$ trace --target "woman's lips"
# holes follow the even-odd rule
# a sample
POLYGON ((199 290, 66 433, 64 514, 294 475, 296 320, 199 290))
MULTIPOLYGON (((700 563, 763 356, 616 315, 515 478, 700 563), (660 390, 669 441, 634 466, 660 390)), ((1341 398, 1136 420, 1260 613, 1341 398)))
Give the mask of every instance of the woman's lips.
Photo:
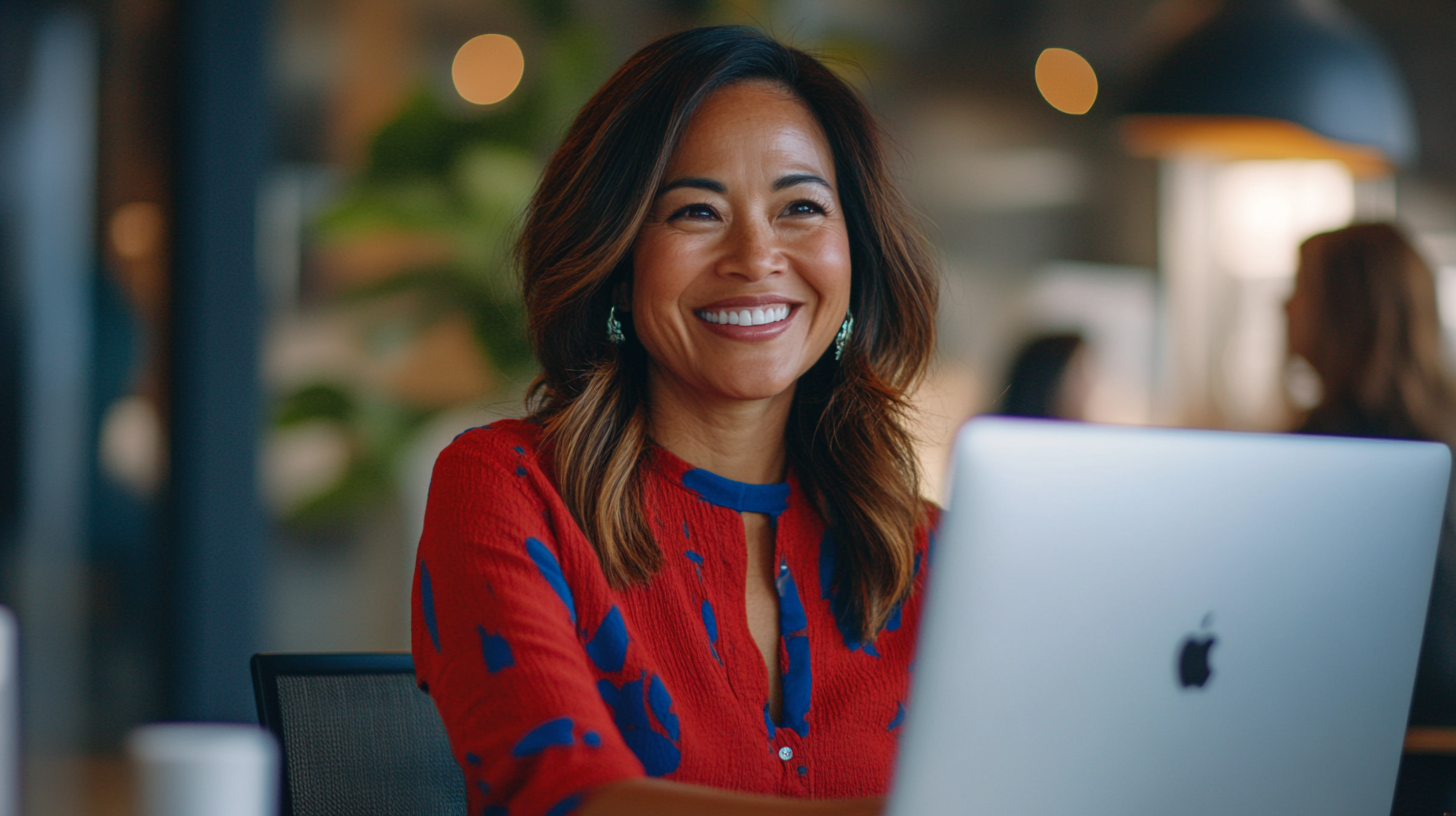
POLYGON ((725 305, 717 304, 713 307, 696 310, 694 314, 702 324, 714 333, 732 339, 753 341, 770 339, 777 336, 787 329, 797 312, 796 306, 783 302, 749 305, 725 305))

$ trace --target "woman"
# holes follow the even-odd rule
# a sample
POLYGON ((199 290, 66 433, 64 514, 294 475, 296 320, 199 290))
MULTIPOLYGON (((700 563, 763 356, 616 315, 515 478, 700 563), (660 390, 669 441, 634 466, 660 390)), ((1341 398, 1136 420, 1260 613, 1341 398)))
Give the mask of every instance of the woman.
MULTIPOLYGON (((1319 375, 1323 393, 1298 430, 1303 433, 1456 442, 1456 396, 1445 374, 1435 282, 1430 269, 1398 229, 1388 223, 1369 223, 1315 235, 1301 245, 1295 291, 1286 303, 1289 353, 1303 357, 1319 375)), ((1411 726, 1456 726, 1456 535, 1447 504, 1410 717, 1411 726)), ((1456 805, 1456 786, 1452 786, 1448 767, 1431 765, 1427 758, 1407 758, 1401 770, 1393 813, 1444 812, 1456 805)))
POLYGON ((1086 419, 1086 405, 1091 385, 1089 354, 1082 336, 1076 332, 1037 336, 1027 341, 1017 353, 1009 370, 997 413, 1008 416, 1081 420, 1086 419))
POLYGON ((1302 243, 1295 290, 1286 304, 1289 353, 1303 357, 1321 378, 1321 401, 1309 412, 1300 430, 1306 433, 1447 441, 1456 440, 1456 402, 1444 371, 1435 285, 1430 269, 1396 227, 1386 223, 1368 223, 1316 235, 1302 243))
POLYGON ((471 813, 875 813, 889 780, 914 644, 930 509, 921 499, 903 400, 932 353, 936 281, 927 251, 887 170, 874 122, 855 93, 817 61, 748 29, 722 26, 668 36, 634 55, 583 108, 543 175, 518 247, 531 339, 543 372, 531 388, 531 416, 466 432, 441 455, 435 469, 416 573, 413 648, 419 681, 434 698, 466 777, 471 813))

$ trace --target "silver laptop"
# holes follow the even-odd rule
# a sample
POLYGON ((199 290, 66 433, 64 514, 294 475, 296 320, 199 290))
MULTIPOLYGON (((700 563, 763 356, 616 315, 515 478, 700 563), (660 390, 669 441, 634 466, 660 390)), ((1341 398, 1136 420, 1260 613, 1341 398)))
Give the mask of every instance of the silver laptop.
POLYGON ((1438 444, 1099 426, 981 418, 962 428, 953 455, 952 498, 935 545, 915 673, 888 811, 895 816, 1128 816, 1132 814, 1382 816, 1389 812, 1423 629, 1450 469, 1449 450, 1438 444))
POLYGON ((0 816, 18 816, 21 811, 20 685, 20 654, 18 625, 14 614, 6 606, 0 606, 0 816))

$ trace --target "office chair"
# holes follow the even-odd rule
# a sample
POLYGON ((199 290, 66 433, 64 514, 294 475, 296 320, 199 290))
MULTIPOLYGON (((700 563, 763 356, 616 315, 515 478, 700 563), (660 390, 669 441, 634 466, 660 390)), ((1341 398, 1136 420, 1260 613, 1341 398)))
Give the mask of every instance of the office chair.
POLYGON ((410 654, 254 654, 251 665, 260 723, 277 737, 282 753, 281 816, 464 816, 466 809, 464 778, 451 753, 444 729, 431 698, 417 688, 410 654))

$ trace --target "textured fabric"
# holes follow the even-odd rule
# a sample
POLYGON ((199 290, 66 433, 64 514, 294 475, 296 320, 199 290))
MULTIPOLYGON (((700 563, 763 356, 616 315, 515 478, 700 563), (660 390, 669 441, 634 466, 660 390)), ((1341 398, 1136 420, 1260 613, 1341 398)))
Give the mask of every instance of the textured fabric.
POLYGON ((537 427, 521 421, 505 421, 463 434, 440 455, 435 467, 417 564, 413 598, 413 648, 417 677, 434 698, 465 774, 471 813, 531 816, 568 813, 593 786, 642 774, 719 788, 817 799, 885 793, 901 726, 919 612, 925 535, 916 548, 916 590, 872 644, 859 642, 833 581, 836 544, 792 477, 778 486, 747 486, 694 468, 662 449, 652 449, 642 496, 666 563, 648 584, 617 593, 608 586, 595 552, 565 507, 536 453, 537 427), (745 600, 748 563, 739 506, 774 515, 783 702, 779 721, 770 719, 765 665, 748 629, 745 600))
POLYGON ((467 811, 461 771, 451 757, 442 726, 429 698, 414 687, 413 677, 405 673, 380 674, 278 676, 277 683, 287 775, 294 816, 461 816, 467 811))

